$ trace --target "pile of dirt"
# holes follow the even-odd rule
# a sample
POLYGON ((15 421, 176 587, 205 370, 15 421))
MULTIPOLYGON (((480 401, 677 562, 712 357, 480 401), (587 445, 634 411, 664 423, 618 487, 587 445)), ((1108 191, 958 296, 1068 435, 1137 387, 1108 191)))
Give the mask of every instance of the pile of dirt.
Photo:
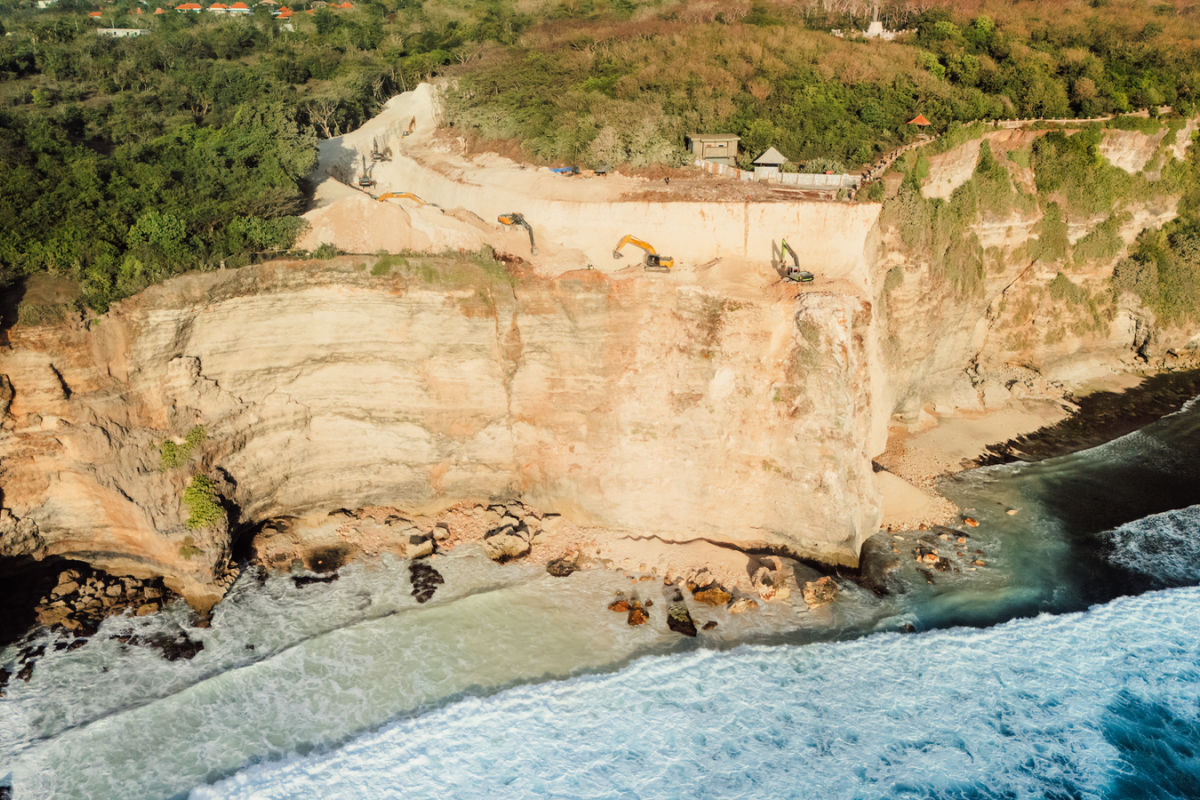
POLYGON ((478 217, 458 209, 450 215, 438 208, 407 199, 380 201, 328 178, 318 186, 316 207, 303 215, 310 227, 296 244, 301 248, 314 249, 324 243, 332 244, 341 251, 351 253, 399 252, 413 250, 432 252, 451 250, 474 251, 491 242, 495 232, 478 217))

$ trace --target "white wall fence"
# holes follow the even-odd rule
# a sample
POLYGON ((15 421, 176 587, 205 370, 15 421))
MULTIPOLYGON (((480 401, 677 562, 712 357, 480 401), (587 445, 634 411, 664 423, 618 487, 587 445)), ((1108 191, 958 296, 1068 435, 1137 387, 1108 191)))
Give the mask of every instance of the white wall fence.
MULTIPOLYGON (((861 176, 848 174, 794 173, 780 172, 769 179, 770 183, 806 189, 836 191, 840 189, 856 189, 861 181, 861 176)), ((756 180, 754 171, 742 170, 733 166, 697 159, 694 164, 712 174, 747 181, 756 180)))

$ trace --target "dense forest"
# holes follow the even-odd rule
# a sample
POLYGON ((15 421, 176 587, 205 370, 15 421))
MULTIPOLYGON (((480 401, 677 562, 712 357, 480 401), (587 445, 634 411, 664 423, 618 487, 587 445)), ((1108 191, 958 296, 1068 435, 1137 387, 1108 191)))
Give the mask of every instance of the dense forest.
POLYGON ((447 106, 451 123, 482 141, 508 140, 533 161, 584 164, 683 164, 683 135, 696 130, 736 132, 750 157, 770 144, 807 168, 856 167, 914 135, 904 121, 921 111, 941 130, 957 122, 989 118, 1088 116, 1165 104, 1190 113, 1200 92, 1200 8, 1190 1, 1066 0, 1060 3, 884 1, 881 18, 889 28, 909 31, 893 43, 829 35, 866 29, 870 2, 805 0, 799 2, 587 0, 367 0, 347 9, 300 1, 291 20, 276 19, 267 4, 244 16, 180 13, 129 0, 103 6, 69 0, 38 10, 26 0, 0 0, 0 285, 43 270, 78 280, 86 303, 96 309, 182 270, 234 266, 288 250, 301 227, 317 140, 356 127, 392 95, 436 74, 456 78, 447 106), (96 34, 98 25, 147 28, 144 36, 110 39, 96 34))

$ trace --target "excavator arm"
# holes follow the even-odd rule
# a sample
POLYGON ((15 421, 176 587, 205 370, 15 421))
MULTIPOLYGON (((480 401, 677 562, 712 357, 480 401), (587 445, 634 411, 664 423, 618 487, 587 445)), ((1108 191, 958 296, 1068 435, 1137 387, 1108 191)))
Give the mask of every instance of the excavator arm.
POLYGON ((362 157, 362 167, 361 172, 357 180, 357 185, 362 189, 367 189, 375 186, 376 182, 371 175, 373 164, 369 168, 364 154, 362 157))
POLYGON ((788 280, 805 283, 814 281, 813 273, 800 269, 798 256, 792 247, 782 238, 780 248, 781 252, 781 257, 785 255, 791 255, 792 263, 789 267, 784 261, 784 266, 785 270, 784 275, 788 280))
POLYGON ((781 256, 785 254, 789 254, 792 260, 794 269, 799 269, 799 260, 797 255, 790 245, 783 239, 781 239, 781 244, 780 248, 781 252, 781 256))
POLYGON ((646 269, 657 270, 669 270, 675 265, 672 257, 659 255, 654 247, 647 242, 627 234, 618 243, 613 251, 613 259, 624 257, 620 250, 629 243, 644 250, 643 264, 646 269))
POLYGON ((531 254, 536 255, 537 252, 534 239, 534 235, 532 228, 522 214, 518 212, 512 212, 508 214, 503 214, 498 217, 498 222, 506 226, 510 226, 523 227, 527 232, 530 240, 531 254))
POLYGON ((425 201, 410 192, 389 192, 383 194, 376 198, 379 201, 385 201, 389 199, 410 199, 422 206, 426 205, 425 201))

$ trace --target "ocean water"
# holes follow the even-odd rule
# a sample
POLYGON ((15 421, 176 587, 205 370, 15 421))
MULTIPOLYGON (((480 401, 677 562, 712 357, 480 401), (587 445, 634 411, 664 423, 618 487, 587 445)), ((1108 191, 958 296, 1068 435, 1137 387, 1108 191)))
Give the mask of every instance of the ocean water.
MULTIPOLYGON (((719 628, 692 641, 666 630, 660 588, 596 570, 557 580, 520 563, 497 567, 466 548, 434 561, 447 581, 427 606, 410 598, 407 565, 396 561, 346 567, 337 582, 297 587, 288 576, 240 580, 207 629, 187 631, 205 647, 194 659, 170 662, 114 637, 179 632, 188 622, 182 607, 152 617, 111 619, 83 648, 57 650, 49 632, 31 643, 47 647, 28 682, 12 679, 0 704, 0 785, 12 783, 14 799, 129 798, 715 797, 1200 798, 1200 465, 1192 463, 1200 442, 1200 409, 1192 407, 1102 447, 1050 461, 985 468, 958 476, 945 489, 983 523, 970 531, 970 548, 983 550, 987 568, 923 576, 901 545, 895 593, 881 598, 844 580, 838 603, 812 611, 773 604, 741 617, 693 606, 697 621, 719 620, 719 628), (618 590, 656 599, 649 626, 631 628, 604 607, 618 590)), ((0 653, 0 666, 17 658, 10 647, 0 653)))
POLYGON ((986 629, 953 629, 916 636, 881 634, 848 642, 706 651, 642 659, 617 673, 530 686, 454 703, 431 713, 394 723, 334 750, 254 767, 191 794, 193 800, 313 798, 695 798, 1109 798, 1200 797, 1200 589, 1188 588, 1124 598, 1082 613, 1025 619, 986 629))

